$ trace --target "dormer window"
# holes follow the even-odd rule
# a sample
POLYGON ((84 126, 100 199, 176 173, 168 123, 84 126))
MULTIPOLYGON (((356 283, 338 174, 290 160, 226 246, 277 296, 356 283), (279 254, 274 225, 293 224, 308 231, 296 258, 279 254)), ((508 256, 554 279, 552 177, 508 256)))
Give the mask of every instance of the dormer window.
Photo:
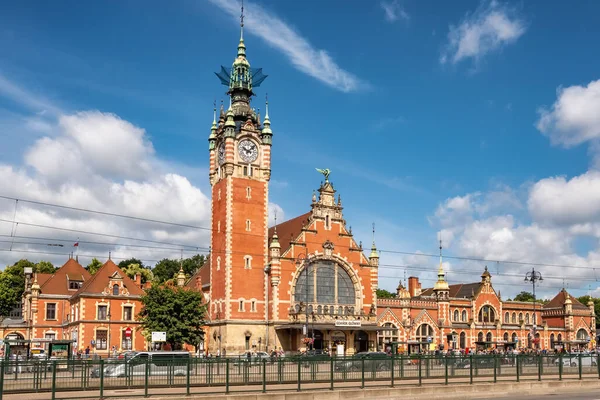
POLYGON ((117 295, 119 295, 119 286, 118 284, 114 284, 112 288, 112 294, 116 296, 117 295))
POLYGON ((79 290, 84 282, 80 281, 69 280, 68 283, 69 286, 68 287, 69 290, 79 290))

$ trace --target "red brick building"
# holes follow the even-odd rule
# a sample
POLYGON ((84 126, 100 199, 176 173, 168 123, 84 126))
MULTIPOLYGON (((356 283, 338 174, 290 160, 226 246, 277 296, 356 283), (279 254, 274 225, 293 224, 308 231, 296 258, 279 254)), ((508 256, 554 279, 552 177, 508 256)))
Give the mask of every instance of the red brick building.
POLYGON ((27 343, 32 347, 47 347, 47 343, 54 340, 69 340, 72 344, 72 349, 85 351, 85 347, 90 347, 91 352, 107 356, 113 345, 117 351, 147 349, 147 343, 138 330, 139 323, 134 320, 141 307, 140 298, 143 293, 140 275, 132 280, 109 259, 93 276, 72 257, 53 274, 40 274, 26 275, 25 288, 22 306, 22 319, 2 326, 0 334, 4 339, 22 340, 24 345, 12 346, 12 351, 26 351, 27 343))
POLYGON ((563 289, 549 302, 543 306, 538 303, 534 312, 534 304, 530 302, 503 301, 492 286, 491 275, 486 267, 479 282, 465 284, 447 285, 442 267, 438 273, 438 280, 434 287, 422 290, 417 277, 410 277, 407 288, 399 284, 396 299, 378 299, 378 324, 387 328, 378 335, 379 348, 391 347, 391 343, 397 343, 400 351, 416 352, 444 348, 466 349, 513 348, 568 349, 593 347, 595 340, 595 318, 593 302, 585 306, 563 289))

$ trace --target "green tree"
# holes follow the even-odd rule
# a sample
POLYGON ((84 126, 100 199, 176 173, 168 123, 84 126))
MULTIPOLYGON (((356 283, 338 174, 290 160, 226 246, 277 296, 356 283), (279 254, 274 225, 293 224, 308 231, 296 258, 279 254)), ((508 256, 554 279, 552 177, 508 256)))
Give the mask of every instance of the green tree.
POLYGON ((588 295, 587 295, 577 298, 578 301, 587 306, 587 305, 590 300, 594 302, 594 307, 596 322, 596 327, 600 329, 600 298, 595 298, 588 295))
POLYGON ((122 268, 123 272, 125 272, 128 277, 134 278, 137 273, 141 273, 141 279, 142 283, 153 280, 153 274, 151 270, 147 268, 143 268, 138 264, 132 263, 134 264, 129 264, 126 268, 122 268))
POLYGON ((188 276, 190 276, 197 272, 198 269, 204 265, 205 261, 205 256, 203 255, 197 254, 192 257, 184 259, 183 262, 183 267, 184 273, 188 276))
POLYGON ((529 302, 533 302, 534 298, 532 293, 525 291, 521 291, 520 293, 515 296, 514 301, 529 302))
POLYGON ((203 266, 206 260, 205 256, 197 254, 192 257, 181 260, 167 259, 160 260, 155 266, 152 271, 157 282, 162 283, 174 278, 181 268, 183 267, 184 272, 188 277, 194 274, 199 268, 203 266))
POLYGON ((24 268, 31 268, 33 272, 37 272, 39 270, 48 270, 48 262, 40 262, 41 267, 26 259, 21 259, 11 266, 7 266, 0 275, 0 315, 6 317, 14 307, 18 306, 23 294, 25 283, 25 279, 24 268))
POLYGON ((24 279, 21 279, 22 276, 16 275, 7 270, 0 272, 0 321, 4 319, 19 302, 22 296, 24 283, 24 279))
POLYGON ((159 261, 155 266, 152 271, 157 282, 162 283, 172 278, 178 272, 181 267, 180 261, 165 258, 159 261))
POLYGON ((102 266, 103 265, 97 258, 93 258, 90 263, 91 264, 88 264, 86 268, 90 274, 94 275, 102 266))
POLYGON ((395 298, 396 296, 395 294, 384 289, 377 289, 376 291, 376 295, 378 299, 384 299, 391 298, 395 298))
POLYGON ((36 264, 35 265, 34 272, 50 274, 53 274, 56 270, 56 269, 52 263, 48 261, 41 261, 36 264))
POLYGON ((131 264, 137 264, 141 266, 142 268, 146 268, 142 261, 136 258, 130 258, 119 262, 118 267, 123 270, 129 266, 131 264))
POLYGON ((152 331, 166 331, 167 341, 173 349, 179 349, 184 344, 198 346, 204 335, 202 327, 205 323, 204 319, 206 308, 203 302, 203 296, 201 292, 180 288, 170 285, 152 285, 141 298, 142 308, 136 319, 141 322, 142 333, 149 342, 152 331))

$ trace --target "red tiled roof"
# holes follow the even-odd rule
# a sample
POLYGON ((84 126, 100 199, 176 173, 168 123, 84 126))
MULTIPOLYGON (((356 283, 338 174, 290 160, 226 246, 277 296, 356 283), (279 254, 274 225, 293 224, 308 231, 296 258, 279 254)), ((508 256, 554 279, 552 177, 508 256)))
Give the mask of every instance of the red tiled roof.
POLYGON ((53 275, 54 274, 42 273, 37 273, 36 276, 38 284, 40 287, 44 285, 46 281, 52 277, 53 275))
POLYGON ((210 284, 210 256, 207 256, 204 263, 190 278, 186 284, 185 287, 193 289, 196 289, 196 276, 200 276, 201 281, 202 285, 210 284))
POLYGON ((122 278, 124 286, 126 287, 130 295, 139 296, 143 295, 144 291, 117 266, 110 258, 90 279, 85 281, 83 285, 77 293, 77 295, 88 294, 100 294, 107 288, 112 276, 116 273, 122 278))
POLYGON ((555 297, 543 306, 545 308, 562 308, 568 295, 572 302, 572 309, 587 309, 587 306, 584 305, 571 295, 563 288, 555 297))
POLYGON ((69 291, 68 286, 68 277, 73 276, 78 276, 78 280, 88 281, 91 276, 88 271, 75 260, 76 259, 71 258, 53 274, 48 278, 46 278, 43 284, 40 281, 41 275, 48 275, 46 274, 38 274, 38 283, 41 289, 41 294, 47 294, 70 295, 74 293, 74 291, 69 291))
MULTIPOLYGON (((472 298, 474 294, 478 292, 481 282, 476 282, 474 283, 449 285, 449 296, 453 298, 472 298)), ((421 296, 430 296, 434 294, 433 288, 422 289, 421 296)))
POLYGON ((281 223, 268 229, 269 244, 276 228, 281 248, 281 256, 288 250, 290 246, 292 241, 300 234, 303 227, 310 216, 312 212, 308 212, 299 216, 289 220, 281 223))

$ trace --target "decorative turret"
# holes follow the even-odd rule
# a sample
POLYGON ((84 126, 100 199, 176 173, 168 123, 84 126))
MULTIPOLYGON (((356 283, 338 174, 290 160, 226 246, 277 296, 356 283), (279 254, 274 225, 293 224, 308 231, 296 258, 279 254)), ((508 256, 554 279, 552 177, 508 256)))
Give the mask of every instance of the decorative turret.
POLYGON ((402 283, 402 281, 400 281, 398 286, 396 289, 397 298, 404 300, 406 299, 410 299, 411 296, 409 291, 406 289, 402 283))
POLYGON ((263 125, 264 125, 261 133, 261 137, 263 144, 270 145, 272 145, 272 138, 273 134, 271 129, 270 126, 270 120, 268 110, 268 99, 266 102, 266 106, 265 117, 263 125))
MULTIPOLYGON (((371 251, 369 258, 369 262, 372 267, 378 267, 379 265, 379 255, 376 246, 374 237, 375 233, 375 225, 373 222, 373 237, 371 251)), ((340 202, 338 199, 338 204, 339 206, 340 202)))
POLYGON ((186 277, 182 267, 180 267, 180 269, 178 273, 176 279, 178 288, 179 287, 183 287, 185 283, 186 277))
POLYGON ((216 113, 216 104, 214 105, 213 114, 213 122, 211 128, 211 132, 209 136, 209 150, 214 150, 216 146, 216 141, 217 137, 216 132, 217 132, 216 113))
POLYGON ((434 291, 438 299, 447 299, 449 295, 449 287, 448 283, 445 278, 445 273, 443 268, 442 249, 441 239, 440 241, 440 259, 438 273, 438 279, 434 286, 434 291))
POLYGON ((230 69, 221 65, 221 70, 217 73, 215 73, 223 85, 228 86, 228 93, 232 99, 232 108, 236 120, 244 121, 247 117, 251 117, 257 123, 257 116, 250 106, 250 99, 254 94, 253 89, 260 86, 267 76, 262 73, 262 68, 254 69, 250 67, 250 63, 246 57, 246 48, 243 35, 244 27, 244 22, 243 5, 240 20, 240 40, 237 47, 237 55, 230 69))
POLYGON ((487 266, 486 265, 483 274, 481 275, 482 279, 482 283, 484 283, 489 284, 491 281, 491 275, 489 271, 487 266))

